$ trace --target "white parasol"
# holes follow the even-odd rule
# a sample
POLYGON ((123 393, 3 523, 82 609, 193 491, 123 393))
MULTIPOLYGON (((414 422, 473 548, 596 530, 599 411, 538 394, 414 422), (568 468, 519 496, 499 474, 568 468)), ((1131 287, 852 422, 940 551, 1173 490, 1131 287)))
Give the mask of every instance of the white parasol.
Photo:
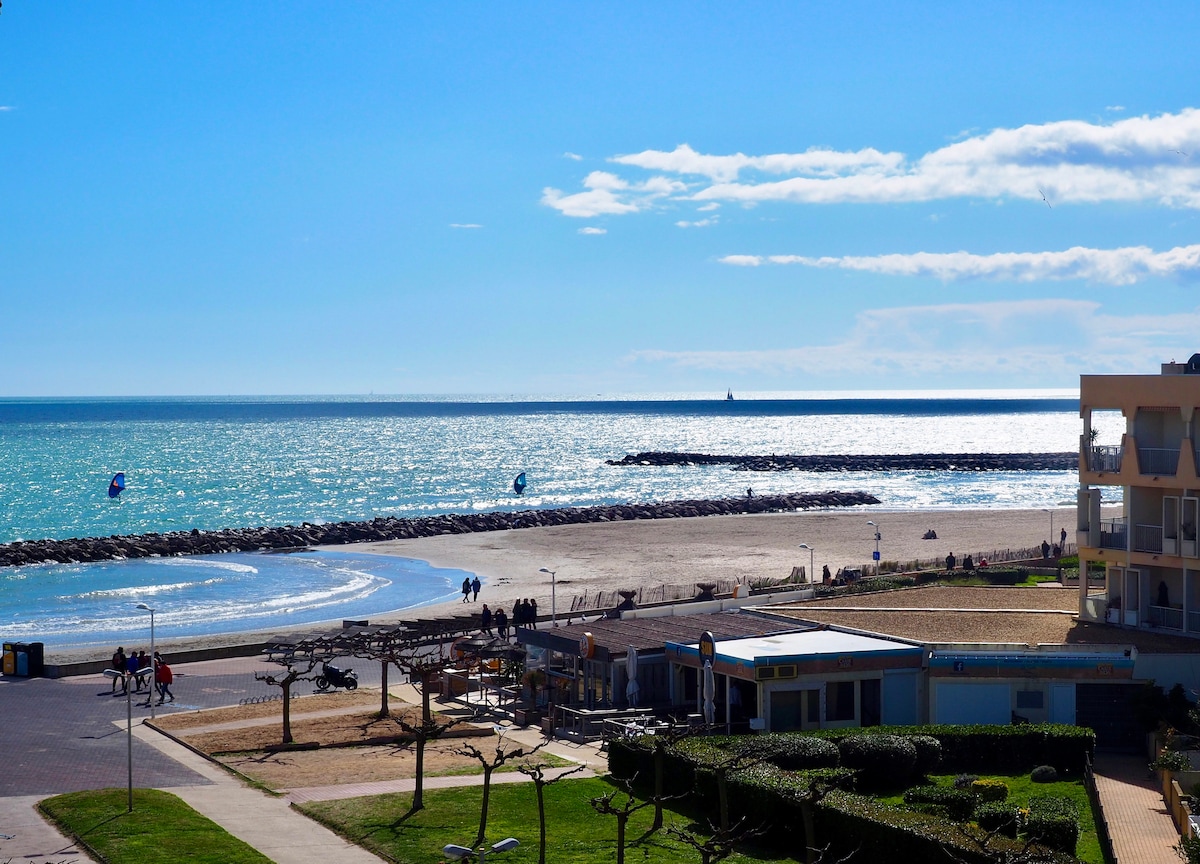
POLYGON ((626 673, 627 677, 626 696, 629 707, 637 708, 640 694, 640 686, 637 680, 638 654, 635 647, 631 645, 627 648, 626 663, 626 673))

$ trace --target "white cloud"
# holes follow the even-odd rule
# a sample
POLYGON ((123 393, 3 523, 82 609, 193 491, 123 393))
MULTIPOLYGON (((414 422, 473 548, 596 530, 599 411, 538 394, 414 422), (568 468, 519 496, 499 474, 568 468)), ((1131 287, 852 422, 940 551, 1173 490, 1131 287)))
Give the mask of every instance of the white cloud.
POLYGON ((859 314, 844 336, 827 344, 765 350, 731 351, 636 350, 628 359, 638 363, 734 373, 802 375, 813 379, 854 377, 861 380, 924 383, 958 375, 982 382, 995 381, 997 386, 1020 386, 1025 382, 1076 381, 1080 370, 1098 374, 1154 371, 1164 359, 1189 356, 1194 349, 1194 334, 1200 326, 1200 311, 1194 309, 1161 315, 1119 316, 1102 313, 1097 302, 1063 299, 903 307, 867 310, 859 314), (1036 323, 1053 321, 1056 338, 1048 341, 1036 323))
POLYGON ((568 151, 563 154, 564 158, 575 161, 582 161, 583 157, 579 154, 568 151))
POLYGON ((449 227, 456 229, 480 229, 484 227, 482 224, 472 223, 450 223, 449 227))
POLYGON ((721 205, 717 202, 710 202, 697 208, 698 211, 703 212, 714 211, 720 208, 721 205))
POLYGON ((1023 282, 1080 279, 1114 285, 1127 285, 1155 277, 1195 277, 1200 275, 1200 244, 1156 252, 1144 246, 1103 249, 1076 247, 1061 251, 1031 252, 1011 252, 980 255, 966 252, 894 254, 874 256, 814 257, 791 255, 754 256, 730 255, 718 260, 723 263, 741 266, 764 264, 792 264, 810 267, 844 269, 891 275, 930 277, 952 282, 980 279, 999 279, 1023 282))
POLYGON ((584 235, 603 235, 607 233, 607 229, 590 226, 579 228, 577 233, 584 235))
POLYGON ((1106 111, 1115 113, 1124 112, 1126 109, 1126 107, 1122 105, 1112 105, 1108 106, 1104 106, 1106 111))
POLYGON ((676 222, 675 225, 682 228, 697 227, 707 227, 715 224, 719 221, 719 217, 715 216, 693 221, 681 220, 676 222))
POLYGON ((570 195, 548 188, 541 200, 569 215, 634 212, 647 209, 647 201, 634 195, 636 191, 670 187, 662 195, 681 195, 686 189, 691 200, 706 202, 882 203, 964 198, 1042 200, 1042 193, 1055 203, 1150 202, 1179 207, 1200 208, 1200 159, 1194 165, 1186 154, 1200 151, 1200 110, 1188 108, 1177 113, 1119 119, 1107 124, 1073 120, 1034 124, 976 134, 915 158, 870 147, 848 152, 816 147, 801 152, 761 155, 700 153, 685 143, 670 151, 650 150, 612 157, 612 164, 652 172, 650 177, 638 185, 609 172, 596 172, 583 182, 590 191, 570 195), (588 182, 596 173, 627 185, 621 190, 588 182))
POLYGON ((0 112, 6 112, 14 110, 14 106, 0 105, 0 112))
POLYGON ((686 187, 682 182, 663 177, 653 177, 641 183, 630 183, 609 172, 593 171, 585 179, 583 184, 589 191, 567 195, 557 189, 548 187, 543 190, 542 204, 556 208, 566 216, 589 218, 600 215, 615 215, 639 211, 650 208, 658 199, 685 191, 686 187))

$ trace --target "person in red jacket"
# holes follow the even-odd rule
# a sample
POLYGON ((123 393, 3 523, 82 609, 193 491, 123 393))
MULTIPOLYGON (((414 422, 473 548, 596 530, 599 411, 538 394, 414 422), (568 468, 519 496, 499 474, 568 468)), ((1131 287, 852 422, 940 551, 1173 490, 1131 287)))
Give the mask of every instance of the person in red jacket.
POLYGON ((167 663, 156 652, 155 669, 155 681, 160 697, 157 704, 161 705, 165 700, 174 701, 174 696, 169 687, 173 682, 173 674, 171 669, 167 663))

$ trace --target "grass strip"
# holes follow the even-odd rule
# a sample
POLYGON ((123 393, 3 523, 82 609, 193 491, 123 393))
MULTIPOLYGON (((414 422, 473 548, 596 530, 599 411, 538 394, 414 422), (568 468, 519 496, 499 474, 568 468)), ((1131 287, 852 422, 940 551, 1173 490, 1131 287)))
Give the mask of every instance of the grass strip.
POLYGON ((158 790, 135 789, 133 811, 127 813, 128 795, 126 788, 71 793, 44 799, 38 808, 64 832, 95 852, 107 864, 173 864, 182 860, 195 864, 271 864, 271 860, 197 812, 175 795, 158 790))

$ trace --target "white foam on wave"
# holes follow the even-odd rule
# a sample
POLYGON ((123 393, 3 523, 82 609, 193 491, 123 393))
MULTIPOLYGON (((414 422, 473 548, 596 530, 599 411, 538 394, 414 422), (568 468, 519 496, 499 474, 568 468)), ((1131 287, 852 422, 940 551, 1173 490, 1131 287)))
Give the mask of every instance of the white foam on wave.
POLYGON ((58 599, 67 601, 77 599, 115 597, 138 597, 169 592, 176 592, 205 585, 219 584, 226 581, 220 577, 210 579, 157 585, 141 586, 130 586, 108 589, 102 589, 71 595, 61 595, 58 599))
POLYGON ((211 568, 246 574, 257 574, 259 569, 251 565, 237 562, 202 558, 178 557, 180 558, 170 558, 148 559, 145 563, 160 566, 194 568, 211 568))

